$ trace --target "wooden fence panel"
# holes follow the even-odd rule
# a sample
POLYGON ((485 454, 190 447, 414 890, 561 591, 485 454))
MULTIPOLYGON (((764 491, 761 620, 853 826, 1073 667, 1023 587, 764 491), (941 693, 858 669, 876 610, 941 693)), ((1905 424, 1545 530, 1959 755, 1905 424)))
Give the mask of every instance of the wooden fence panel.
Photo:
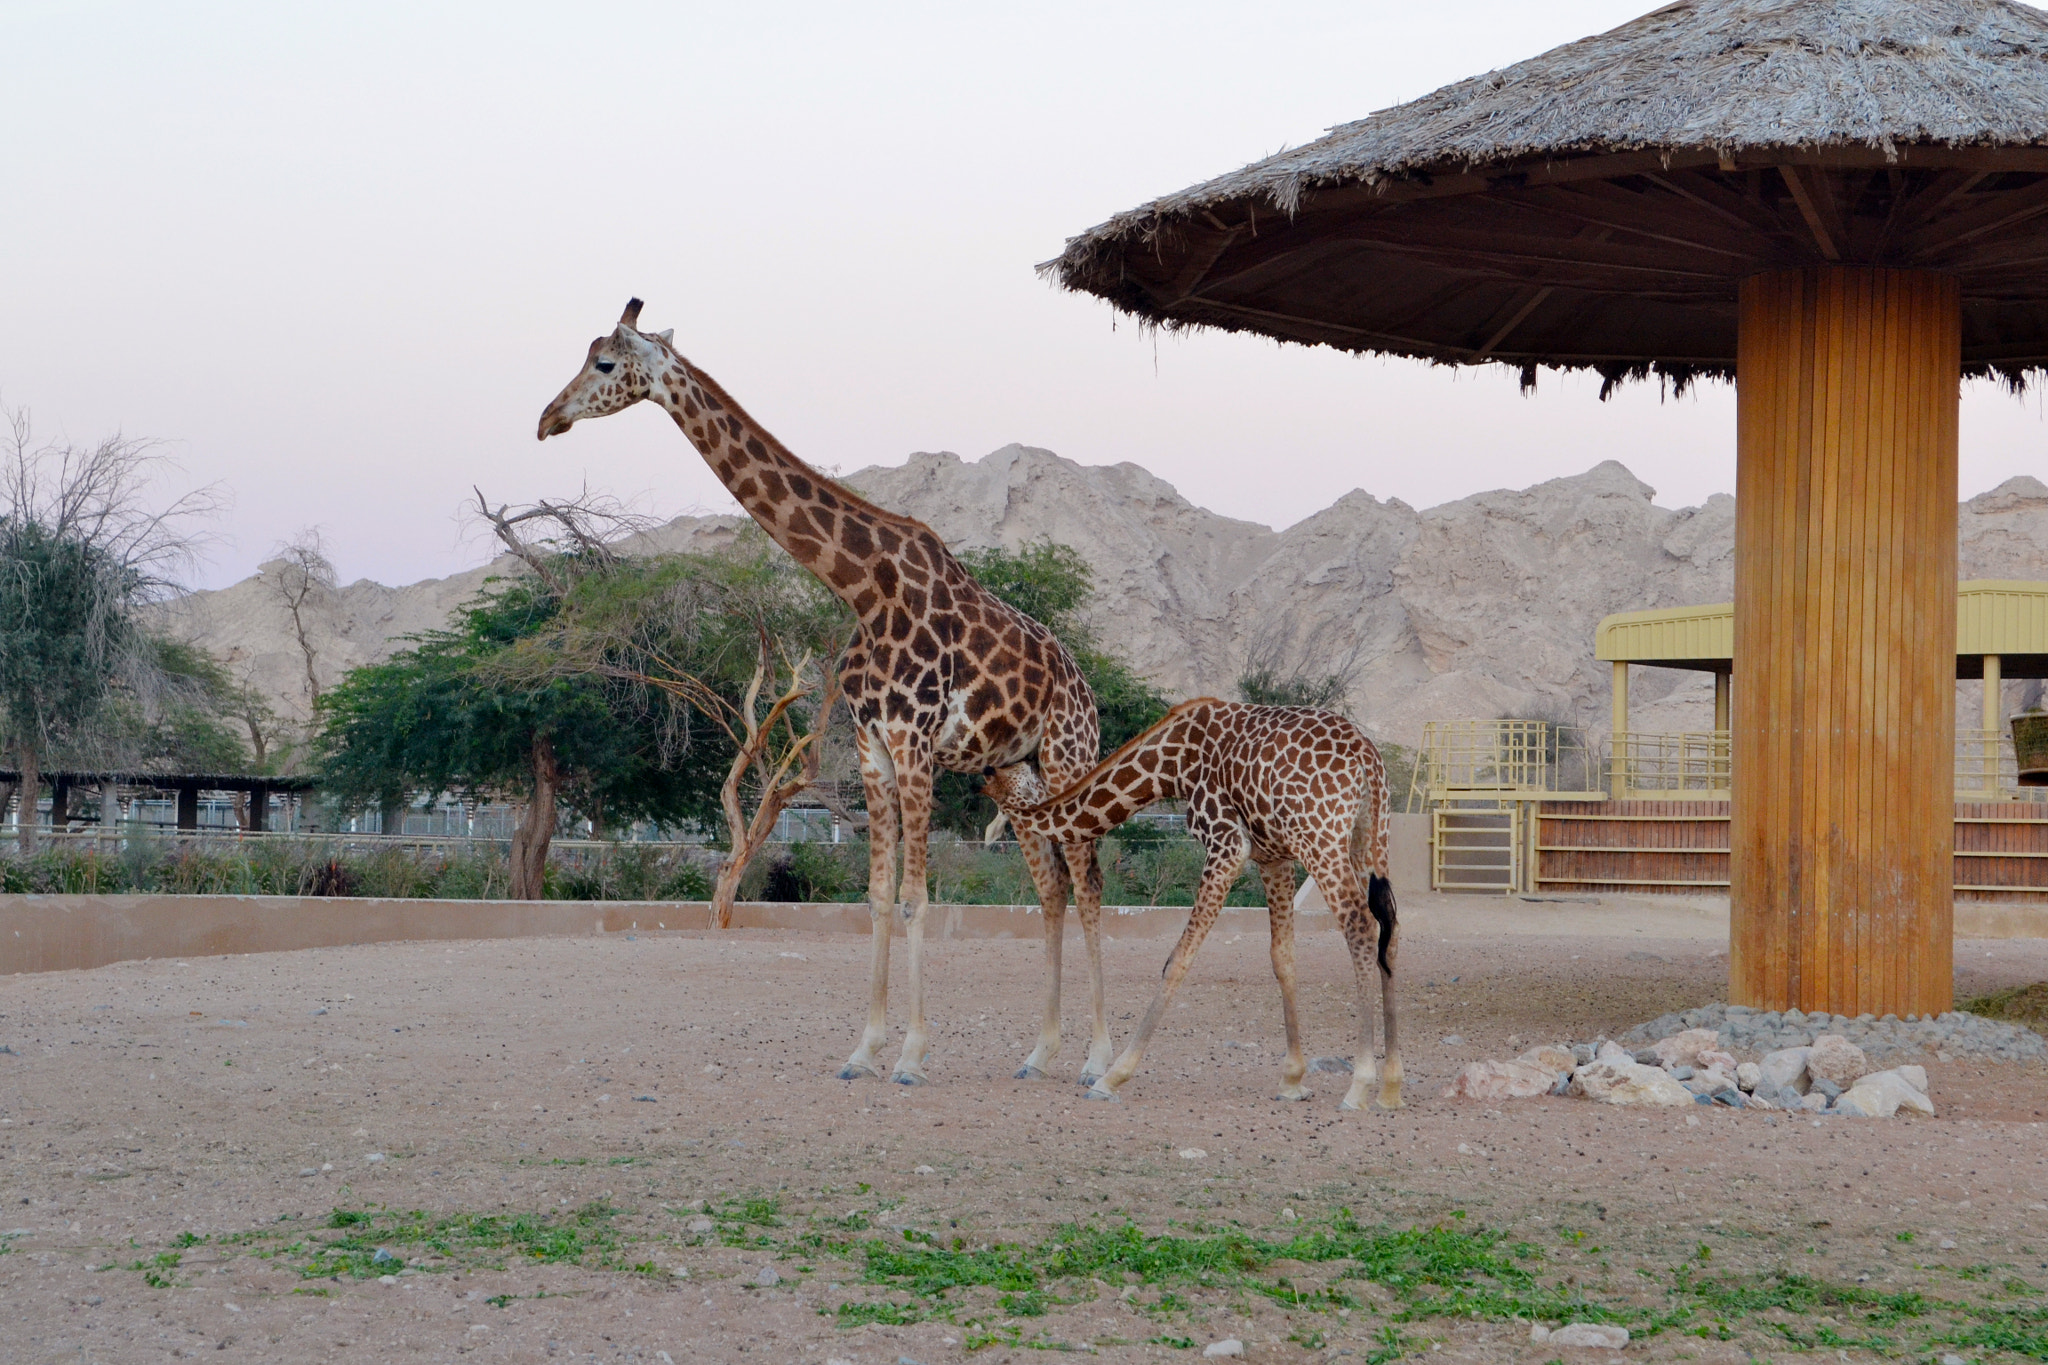
MULTIPOLYGON (((1544 802, 1539 811, 1536 886, 1540 891, 1633 892, 1718 892, 1729 888, 1730 804, 1724 801, 1635 801, 1611 802, 1544 802)), ((2048 804, 2008 802, 1956 802, 1954 889, 1957 900, 2038 902, 2048 895, 2048 804)))

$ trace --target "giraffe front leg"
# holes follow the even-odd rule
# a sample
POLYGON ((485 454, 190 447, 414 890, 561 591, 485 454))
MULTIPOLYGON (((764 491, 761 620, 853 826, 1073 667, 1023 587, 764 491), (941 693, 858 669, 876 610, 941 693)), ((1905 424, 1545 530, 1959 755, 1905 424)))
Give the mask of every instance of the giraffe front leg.
POLYGON ((902 812, 903 872, 901 915, 905 925, 910 996, 910 1016, 901 1052, 891 1074, 898 1084, 915 1086, 928 1083, 925 1067, 931 1049, 925 1011, 923 963, 925 926, 929 895, 928 850, 933 771, 928 750, 914 740, 892 746, 902 812))
POLYGON ((1052 1062, 1061 1047, 1060 1013, 1064 923, 1067 900, 1066 878, 1055 847, 1043 837, 1020 835, 1019 843, 1040 899, 1044 926, 1047 991, 1037 1043, 1014 1076, 1018 1079, 1046 1080, 1052 1062))
POLYGON ((871 988, 869 1017, 855 1051, 837 1074, 843 1081, 882 1076, 877 1054, 886 1041, 886 1015, 891 927, 893 917, 898 825, 897 789, 887 752, 862 729, 856 729, 856 740, 870 821, 871 988))
POLYGON ((1075 891, 1075 899, 1084 934, 1089 963, 1091 998, 1091 1047, 1078 1079, 1083 1086, 1091 1086, 1107 1072, 1115 1054, 1107 1022, 1106 995, 1101 946, 1101 914, 1102 878, 1095 844, 1067 846, 1062 850, 1075 891))
POLYGON ((1305 1101, 1312 1095, 1303 1083, 1308 1067, 1304 1052, 1297 1005, 1297 980, 1293 904, 1294 890, 1292 860, 1282 860, 1258 865, 1269 911, 1270 951, 1272 965, 1281 993, 1287 1049, 1282 1068, 1282 1087, 1276 1098, 1285 1101, 1305 1101))
POLYGON ((1111 1100, 1136 1071, 1152 1035, 1213 924, 1248 854, 1242 833, 1233 829, 1213 832, 1189 922, 1168 960, 1161 984, 1131 1043, 1087 1093, 1090 1099, 1111 1100))

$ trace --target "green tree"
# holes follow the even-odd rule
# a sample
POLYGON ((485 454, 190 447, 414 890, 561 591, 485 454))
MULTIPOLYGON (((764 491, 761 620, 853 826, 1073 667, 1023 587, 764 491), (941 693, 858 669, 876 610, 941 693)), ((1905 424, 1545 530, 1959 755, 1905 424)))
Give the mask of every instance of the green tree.
MULTIPOLYGON (((511 858, 514 899, 540 898, 548 850, 563 803, 584 812, 600 830, 607 820, 647 818, 666 822, 707 819, 716 814, 716 768, 690 752, 697 745, 717 746, 715 731, 677 719, 657 691, 592 670, 541 677, 508 671, 508 660, 556 624, 564 594, 536 577, 494 581, 445 628, 413 638, 411 647, 380 663, 355 669, 319 698, 319 748, 323 785, 346 806, 393 808, 415 791, 509 798, 525 803, 511 858)), ((607 568, 607 576, 640 576, 645 566, 628 560, 607 568)))
POLYGON ((637 563, 632 571, 586 577, 568 592, 556 620, 507 658, 506 674, 535 680, 597 675, 657 689, 695 723, 707 722, 723 735, 725 767, 719 790, 719 811, 731 849, 713 890, 713 909, 721 927, 728 922, 740 879, 772 834, 778 816, 791 800, 817 780, 824 737, 838 697, 838 661, 854 622, 843 604, 756 528, 749 525, 730 547, 714 554, 666 556, 637 563))
MULTIPOLYGON (((1047 627, 1071 652, 1095 695, 1101 729, 1101 751, 1105 756, 1164 716, 1169 700, 1121 658, 1103 646, 1081 616, 1096 595, 1092 567, 1075 548, 1045 538, 1011 551, 998 546, 960 552, 961 563, 976 580, 1006 602, 1047 627)), ((942 771, 935 784, 933 824, 978 839, 997 812, 992 802, 981 796, 975 776, 942 771)))
POLYGON ((184 529, 191 518, 211 512, 217 504, 207 489, 153 508, 145 495, 162 462, 147 443, 114 436, 89 447, 37 443, 25 410, 0 411, 6 430, 0 434, 0 749, 13 759, 20 775, 22 846, 33 847, 41 772, 52 757, 109 751, 116 741, 157 729, 155 748, 190 731, 189 714, 159 710, 154 703, 182 690, 166 667, 190 656, 164 641, 144 620, 145 608, 174 588, 173 572, 187 561, 196 541, 184 529))

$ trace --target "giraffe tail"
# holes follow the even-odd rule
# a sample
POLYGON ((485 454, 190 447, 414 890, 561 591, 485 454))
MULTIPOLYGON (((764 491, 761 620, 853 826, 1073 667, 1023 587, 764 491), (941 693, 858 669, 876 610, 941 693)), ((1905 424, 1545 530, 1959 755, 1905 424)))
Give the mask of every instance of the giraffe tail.
POLYGON ((1369 873, 1367 880, 1367 906, 1379 926, 1378 958, 1382 972, 1391 975, 1392 970, 1389 953, 1397 918, 1397 907, 1390 879, 1378 873, 1369 873))
POLYGON ((1363 789, 1353 827, 1352 848, 1354 870, 1366 887, 1368 909, 1379 925, 1378 959, 1383 972, 1391 973, 1389 953, 1397 918, 1397 909, 1390 873, 1391 804, 1385 764, 1369 739, 1365 741, 1363 789))

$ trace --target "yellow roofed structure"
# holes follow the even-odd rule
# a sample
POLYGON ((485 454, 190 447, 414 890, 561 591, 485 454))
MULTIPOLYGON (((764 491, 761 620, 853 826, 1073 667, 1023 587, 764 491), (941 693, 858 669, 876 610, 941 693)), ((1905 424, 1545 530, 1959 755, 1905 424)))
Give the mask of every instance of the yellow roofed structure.
MULTIPOLYGON (((1957 678, 1983 678, 1987 656, 2000 661, 1990 666, 2007 678, 2048 678, 2048 582, 1979 579, 1958 585, 1957 636, 1957 678)), ((1727 674, 1731 670, 1734 651, 1734 604, 1719 604, 1615 613, 1603 619, 1595 633, 1596 658, 1605 661, 1727 674)))
MULTIPOLYGON (((1707 790, 1726 789, 1729 754, 1730 679, 1734 664, 1734 604, 1719 604, 1615 613, 1602 620, 1594 637, 1596 657, 1613 665, 1613 768, 1616 797, 1623 794, 1629 774, 1680 769, 1703 776, 1707 790), (1628 719, 1628 668, 1632 665, 1710 672, 1715 676, 1714 732, 1706 735, 1653 735, 1632 733, 1628 719)), ((1957 791, 1994 793, 2000 787, 2004 721, 2000 684, 2006 678, 2048 678, 2048 582, 1978 579, 1958 585, 1955 677, 1984 680, 1982 728, 1958 733, 1957 791)))

